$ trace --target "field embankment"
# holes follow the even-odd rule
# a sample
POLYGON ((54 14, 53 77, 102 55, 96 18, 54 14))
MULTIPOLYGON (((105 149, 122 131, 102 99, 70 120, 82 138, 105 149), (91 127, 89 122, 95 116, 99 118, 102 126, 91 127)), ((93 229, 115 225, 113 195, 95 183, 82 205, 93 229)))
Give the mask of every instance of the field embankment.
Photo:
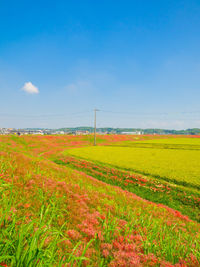
MULTIPOLYGON (((174 209, 148 201, 128 191, 120 185, 112 185, 94 178, 95 174, 88 175, 82 167, 82 171, 72 169, 72 166, 59 165, 52 161, 62 156, 62 152, 71 147, 92 146, 92 137, 42 137, 28 136, 26 137, 9 137, 1 138, 0 149, 0 226, 0 261, 2 266, 178 266, 199 266, 200 258, 200 231, 199 223, 190 219, 174 209)), ((116 143, 120 140, 110 141, 102 136, 100 144, 116 143)), ((157 189, 156 183, 150 186, 157 189)), ((138 175, 138 181, 143 178, 138 175)))

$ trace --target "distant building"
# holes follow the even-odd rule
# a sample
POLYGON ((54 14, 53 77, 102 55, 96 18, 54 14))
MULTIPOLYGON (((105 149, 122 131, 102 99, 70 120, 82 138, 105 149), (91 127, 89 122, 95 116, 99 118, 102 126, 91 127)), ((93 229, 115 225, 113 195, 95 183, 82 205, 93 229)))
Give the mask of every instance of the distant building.
POLYGON ((18 129, 14 129, 10 130, 8 134, 18 135, 18 136, 31 134, 34 135, 42 135, 44 134, 42 130, 34 130, 18 129))
POLYGON ((50 132, 50 134, 55 135, 62 135, 66 133, 63 131, 53 131, 55 132, 50 132))
POLYGON ((88 135, 89 133, 89 131, 84 131, 78 130, 80 131, 76 131, 76 135, 88 135))
POLYGON ((105 135, 110 133, 106 131, 104 132, 100 131, 96 132, 100 135, 105 135))
POLYGON ((144 133, 140 131, 136 131, 134 132, 123 132, 120 134, 129 135, 140 135, 144 133))
POLYGON ((5 135, 9 134, 10 130, 6 128, 0 128, 0 133, 1 135, 5 135))

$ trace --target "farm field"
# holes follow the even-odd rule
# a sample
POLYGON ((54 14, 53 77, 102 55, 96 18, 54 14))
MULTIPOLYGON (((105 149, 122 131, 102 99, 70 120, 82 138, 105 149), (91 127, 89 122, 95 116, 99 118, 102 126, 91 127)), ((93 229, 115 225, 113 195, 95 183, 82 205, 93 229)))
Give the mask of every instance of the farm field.
MULTIPOLYGON (((117 146, 99 146, 97 147, 88 147, 80 148, 69 150, 66 153, 71 155, 98 162, 107 164, 118 167, 123 169, 132 170, 142 174, 155 176, 161 178, 181 184, 189 185, 200 189, 200 151, 196 150, 182 149, 166 149, 154 147, 129 147, 127 146, 123 147, 117 146)), ((155 141, 156 145, 163 143, 159 139, 159 143, 155 141)), ((149 142, 144 144, 149 144, 154 145, 154 143, 149 142)), ((142 142, 135 144, 140 144, 142 146, 142 142)))
POLYGON ((131 147, 136 147, 151 148, 170 149, 192 150, 200 150, 200 145, 199 138, 172 138, 164 139, 166 138, 163 138, 159 139, 146 140, 144 138, 142 141, 138 140, 122 142, 118 142, 114 144, 112 144, 112 146, 131 147))
POLYGON ((174 144, 191 145, 198 145, 196 146, 200 145, 200 136, 199 138, 197 137, 191 138, 193 137, 182 138, 184 137, 172 138, 165 138, 167 137, 164 138, 148 140, 145 140, 145 143, 151 143, 155 144, 159 143, 164 144, 174 144))
MULTIPOLYGON (((0 136, 0 266, 117 266, 158 266, 167 267, 200 266, 200 256, 199 191, 198 169, 195 173, 195 168, 199 168, 197 163, 185 174, 185 165, 182 169, 183 178, 167 176, 173 172, 165 173, 167 178, 186 183, 180 186, 155 178, 149 163, 148 167, 151 171, 149 177, 129 170, 133 170, 132 166, 134 153, 128 156, 129 151, 138 151, 139 161, 143 154, 143 159, 149 155, 156 154, 157 149, 125 147, 130 143, 139 142, 159 142, 160 136, 111 136, 98 136, 98 147, 92 148, 93 140, 92 136, 0 136), (117 160, 117 156, 121 155, 121 160, 117 160), (123 166, 126 159, 129 164, 123 166), (124 147, 117 147, 122 143, 124 147), (161 202, 165 195, 165 202, 161 202), (112 158, 109 153, 114 154, 112 158)), ((196 150, 163 149, 169 160, 170 153, 187 152, 196 153, 195 157, 200 152, 196 150)), ((194 154, 187 154, 189 160, 194 158, 194 154)), ((163 166, 170 166, 172 160, 163 166)), ((174 167, 181 171, 174 162, 174 167)), ((175 162, 179 158, 176 153, 175 162)), ((170 137, 173 143, 175 137, 170 137)), ((189 138, 187 142, 193 142, 189 138)))
MULTIPOLYGON (((199 137, 195 136, 196 137, 191 137, 191 136, 186 138, 184 137, 185 138, 179 136, 172 138, 171 136, 167 137, 168 136, 160 136, 160 138, 159 139, 156 135, 157 138, 145 138, 145 136, 141 136, 137 138, 139 139, 134 139, 134 144, 138 143, 140 144, 147 143, 158 144, 162 144, 187 145, 194 146, 192 145, 199 146, 200 146, 200 135, 199 137)), ((118 142, 117 145, 124 144, 119 142, 118 142)), ((131 143, 132 142, 128 141, 129 143, 128 142, 129 146, 131 143)))

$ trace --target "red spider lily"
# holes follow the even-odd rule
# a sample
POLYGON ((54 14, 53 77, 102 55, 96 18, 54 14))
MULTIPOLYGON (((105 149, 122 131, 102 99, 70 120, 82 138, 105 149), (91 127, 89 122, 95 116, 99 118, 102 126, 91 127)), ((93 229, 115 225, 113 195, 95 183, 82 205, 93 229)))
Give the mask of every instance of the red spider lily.
POLYGON ((102 251, 102 255, 106 258, 109 256, 110 252, 106 249, 105 249, 102 251))
POLYGON ((110 251, 110 249, 111 251, 113 247, 112 244, 108 243, 102 243, 100 247, 102 248, 100 249, 105 249, 110 251))
POLYGON ((81 236, 79 232, 75 230, 71 229, 73 230, 69 230, 68 229, 67 234, 72 240, 79 240, 81 236))
POLYGON ((27 203, 25 205, 24 203, 24 208, 28 208, 32 205, 28 203, 27 203))

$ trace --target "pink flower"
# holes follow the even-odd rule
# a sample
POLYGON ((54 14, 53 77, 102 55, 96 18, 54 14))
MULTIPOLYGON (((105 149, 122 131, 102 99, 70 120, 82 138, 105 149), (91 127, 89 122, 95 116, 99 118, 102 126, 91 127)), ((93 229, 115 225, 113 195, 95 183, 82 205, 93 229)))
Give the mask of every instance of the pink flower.
POLYGON ((101 249, 112 250, 112 244, 108 243, 102 243, 101 245, 101 249))
POLYGON ((106 249, 105 248, 102 252, 103 255, 106 259, 109 255, 109 251, 106 249))
POLYGON ((14 214, 15 213, 17 212, 16 208, 12 207, 11 210, 14 214))
POLYGON ((76 240, 80 239, 81 236, 79 232, 75 230, 68 230, 67 233, 70 238, 74 240, 76 240))

